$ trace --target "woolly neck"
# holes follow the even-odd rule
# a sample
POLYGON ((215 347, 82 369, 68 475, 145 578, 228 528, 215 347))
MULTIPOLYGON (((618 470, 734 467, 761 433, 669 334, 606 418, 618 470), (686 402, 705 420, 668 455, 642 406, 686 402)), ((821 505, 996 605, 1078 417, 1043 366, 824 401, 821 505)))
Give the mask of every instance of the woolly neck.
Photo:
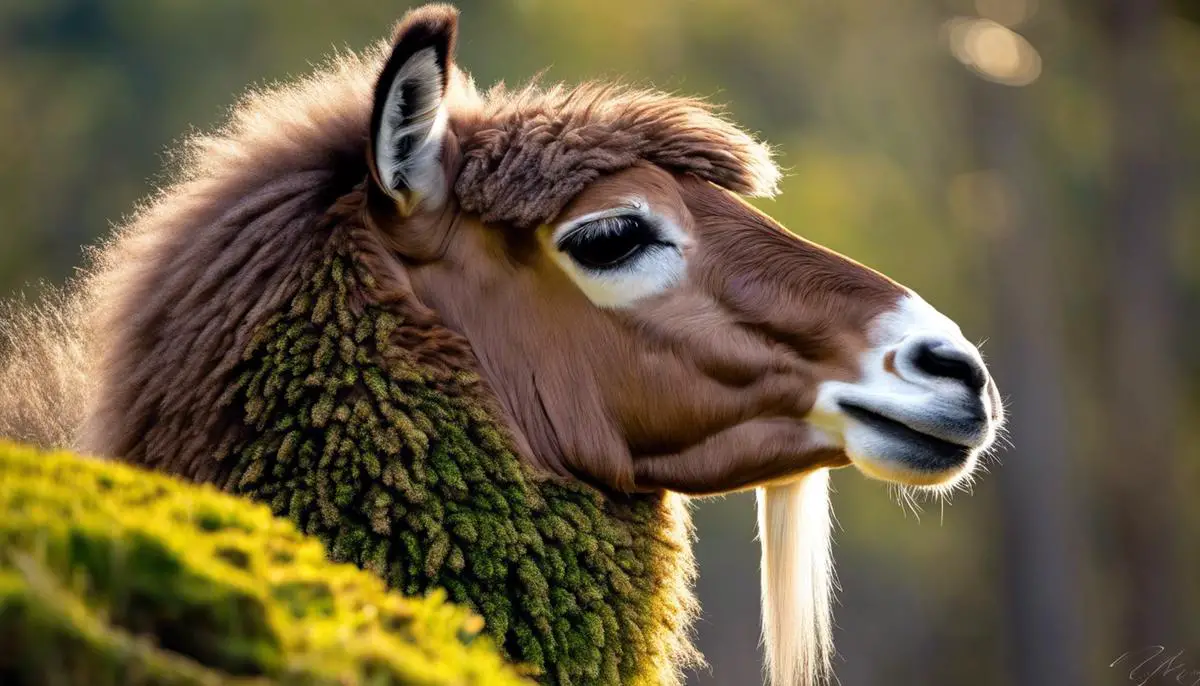
POLYGON ((221 467, 207 471, 222 488, 265 502, 326 544, 333 560, 351 562, 382 576, 391 587, 413 596, 444 587, 452 599, 477 611, 506 656, 547 684, 677 684, 680 669, 696 660, 687 635, 694 608, 689 521, 682 499, 672 494, 612 495, 582 484, 545 479, 531 473, 515 450, 491 392, 475 368, 467 344, 371 270, 374 250, 363 231, 335 221, 327 229, 330 238, 302 265, 299 291, 256 330, 220 403, 241 418, 241 426, 213 457, 221 467))

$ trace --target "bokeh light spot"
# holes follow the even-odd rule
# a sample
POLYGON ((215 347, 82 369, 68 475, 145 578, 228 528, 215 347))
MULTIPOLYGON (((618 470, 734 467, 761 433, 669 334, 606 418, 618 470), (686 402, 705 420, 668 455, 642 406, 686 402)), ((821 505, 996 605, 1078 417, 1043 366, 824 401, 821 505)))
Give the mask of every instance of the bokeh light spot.
POLYGON ((946 29, 950 49, 953 56, 985 79, 1010 86, 1025 86, 1037 80, 1041 73, 1041 59, 1036 49, 1023 37, 998 22, 988 19, 955 18, 947 22, 946 29))

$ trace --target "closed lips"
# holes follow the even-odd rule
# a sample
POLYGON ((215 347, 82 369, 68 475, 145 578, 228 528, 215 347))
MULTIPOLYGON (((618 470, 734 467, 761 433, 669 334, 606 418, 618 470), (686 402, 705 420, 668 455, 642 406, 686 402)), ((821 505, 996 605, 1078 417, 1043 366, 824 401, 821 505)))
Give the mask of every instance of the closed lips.
POLYGON ((850 417, 885 436, 919 449, 921 466, 930 469, 942 469, 960 464, 968 458, 972 450, 970 446, 952 442, 918 431, 903 423, 857 405, 842 401, 839 405, 850 417))

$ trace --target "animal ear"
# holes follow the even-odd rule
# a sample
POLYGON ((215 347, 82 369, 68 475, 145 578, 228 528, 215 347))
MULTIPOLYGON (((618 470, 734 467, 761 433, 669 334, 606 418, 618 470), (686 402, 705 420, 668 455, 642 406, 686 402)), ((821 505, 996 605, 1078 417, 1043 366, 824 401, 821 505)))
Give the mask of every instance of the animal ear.
POLYGON ((397 26, 390 55, 375 86, 373 112, 370 124, 369 153, 372 178, 397 204, 402 215, 411 215, 420 203, 430 207, 440 205, 445 199, 447 184, 442 164, 442 150, 446 127, 445 96, 450 77, 457 28, 458 10, 446 5, 428 5, 409 12, 397 26))

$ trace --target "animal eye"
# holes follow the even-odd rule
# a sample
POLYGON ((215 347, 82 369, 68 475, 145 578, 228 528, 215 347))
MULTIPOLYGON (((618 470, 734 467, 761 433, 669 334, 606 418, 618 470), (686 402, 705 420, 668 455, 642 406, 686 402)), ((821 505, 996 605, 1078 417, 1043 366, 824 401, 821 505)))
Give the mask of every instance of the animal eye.
POLYGON ((611 270, 629 262, 644 252, 668 245, 661 240, 656 230, 640 217, 630 216, 620 216, 595 220, 579 227, 559 240, 558 247, 582 267, 593 270, 611 270))

